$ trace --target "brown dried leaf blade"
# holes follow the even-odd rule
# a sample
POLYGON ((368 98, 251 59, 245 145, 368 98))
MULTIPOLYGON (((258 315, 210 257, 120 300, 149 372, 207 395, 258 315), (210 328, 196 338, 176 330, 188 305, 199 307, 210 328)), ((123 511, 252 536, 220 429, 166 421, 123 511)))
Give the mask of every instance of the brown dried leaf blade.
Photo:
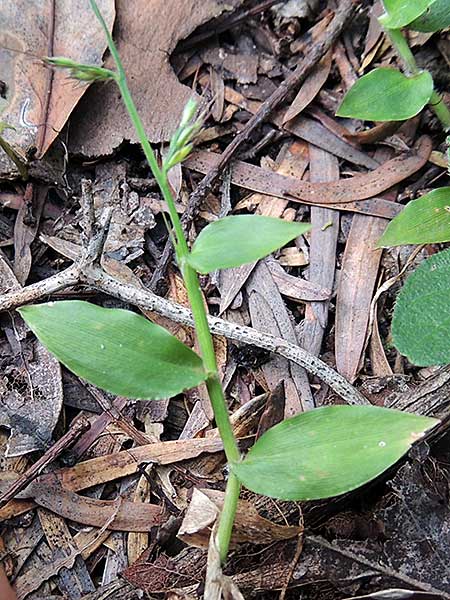
MULTIPOLYGON (((8 141, 24 150, 30 147, 36 147, 40 157, 45 153, 62 128, 73 109, 87 89, 87 85, 67 80, 66 73, 45 68, 41 60, 44 56, 66 56, 78 62, 100 65, 107 45, 102 27, 93 16, 88 4, 79 0, 61 0, 43 3, 39 0, 4 0, 0 5, 0 70, 6 86, 6 99, 0 98, 1 119, 16 130, 5 130, 4 136, 8 141)), ((112 28, 115 14, 114 0, 97 0, 108 27, 112 28)), ((0 156, 0 174, 8 173, 15 168, 2 152, 0 156)))

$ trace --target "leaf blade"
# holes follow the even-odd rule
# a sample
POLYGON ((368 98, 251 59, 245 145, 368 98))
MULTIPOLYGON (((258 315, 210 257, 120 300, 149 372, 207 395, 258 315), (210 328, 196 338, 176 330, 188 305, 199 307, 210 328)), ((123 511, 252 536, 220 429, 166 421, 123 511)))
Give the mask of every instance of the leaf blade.
POLYGON ((409 28, 421 32, 436 32, 444 29, 450 26, 450 5, 447 0, 435 0, 427 9, 427 10, 409 24, 409 28))
POLYGON ((449 300, 450 292, 450 248, 425 260, 406 281, 397 299, 392 324, 392 333, 394 346, 414 364, 420 366, 444 365, 450 362, 450 347, 448 342, 450 335, 450 304, 449 300))
POLYGON ((242 462, 233 464, 232 469, 241 482, 252 491, 273 497, 288 500, 308 500, 330 497, 352 490, 379 475, 398 460, 425 431, 437 424, 439 420, 372 406, 331 406, 312 410, 289 419, 268 430, 255 444, 242 462))
POLYGON ((412 244, 423 244, 445 242, 450 241, 450 187, 436 189, 425 195, 408 203, 400 214, 389 223, 378 243, 378 247, 385 247, 412 244))
POLYGON ((189 264, 199 272, 203 274, 220 269, 235 267, 261 259, 310 229, 310 225, 302 223, 291 222, 269 217, 254 215, 239 215, 226 217, 211 223, 201 231, 194 244, 188 259, 189 264))
POLYGON ((379 17, 379 20, 383 27, 391 29, 399 29, 409 24, 415 19, 424 13, 429 6, 433 4, 435 0, 416 0, 412 1, 408 0, 383 0, 383 3, 386 13, 379 17))
POLYGON ((400 121, 416 116, 428 102, 433 91, 433 81, 429 72, 425 71, 414 76, 407 77, 397 70, 389 67, 380 67, 361 77, 346 94, 337 112, 337 116, 355 118, 374 121, 400 121))
POLYGON ((161 327, 130 311, 119 309, 106 309, 87 302, 73 300, 26 306, 19 309, 20 314, 44 346, 50 350, 66 367, 87 381, 111 393, 131 398, 158 399, 173 396, 204 381, 206 376, 200 357, 161 327))

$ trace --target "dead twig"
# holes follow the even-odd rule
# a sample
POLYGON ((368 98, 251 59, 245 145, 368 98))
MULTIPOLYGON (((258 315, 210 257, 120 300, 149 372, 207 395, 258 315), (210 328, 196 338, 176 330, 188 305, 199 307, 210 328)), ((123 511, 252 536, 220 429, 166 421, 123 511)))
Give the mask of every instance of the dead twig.
MULTIPOLYGON (((41 299, 63 289, 79 284, 83 284, 132 304, 140 308, 156 312, 176 322, 193 327, 193 321, 191 313, 187 308, 158 296, 149 290, 125 283, 108 274, 100 265, 81 262, 43 281, 0 297, 0 311, 10 310, 41 299)), ((256 330, 250 327, 237 325, 216 317, 210 316, 209 323, 213 334, 224 336, 234 341, 258 347, 279 355, 305 368, 309 373, 317 376, 350 404, 368 404, 367 399, 358 392, 354 387, 335 371, 318 358, 305 350, 282 339, 256 330)))
MULTIPOLYGON (((289 92, 297 88, 304 80, 311 70, 322 58, 334 43, 341 33, 343 29, 355 12, 358 2, 354 0, 342 0, 333 20, 323 36, 302 59, 291 75, 286 78, 269 98, 263 102, 258 111, 253 115, 242 129, 225 149, 216 165, 205 176, 190 196, 188 204, 182 218, 183 227, 187 228, 196 214, 202 201, 225 167, 234 156, 239 148, 246 142, 251 134, 287 96, 289 92)), ((172 256, 173 250, 170 240, 168 240, 151 279, 150 288, 156 290, 164 276, 172 256)))
POLYGON ((89 429, 91 423, 84 417, 82 416, 75 421, 70 429, 47 451, 32 465, 22 474, 0 498, 0 508, 7 504, 11 500, 20 492, 26 488, 33 480, 37 478, 45 467, 56 459, 60 454, 74 443, 83 433, 89 429))

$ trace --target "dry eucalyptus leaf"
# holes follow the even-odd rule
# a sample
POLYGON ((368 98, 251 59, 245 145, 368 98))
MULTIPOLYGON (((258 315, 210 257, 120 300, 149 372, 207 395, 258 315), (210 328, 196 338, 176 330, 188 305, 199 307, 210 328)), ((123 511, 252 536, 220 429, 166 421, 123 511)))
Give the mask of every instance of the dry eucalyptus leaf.
MULTIPOLYGON (((24 151, 35 146, 40 157, 45 153, 62 128, 73 109, 87 89, 87 85, 67 80, 66 73, 45 68, 40 58, 47 56, 66 56, 78 62, 102 65, 102 57, 107 45, 101 26, 93 16, 88 0, 64 0, 43 3, 39 0, 3 0, 0 4, 0 65, 1 79, 6 83, 6 98, 0 97, 0 119, 15 129, 4 130, 4 137, 11 143, 24 151)), ((114 0, 98 0, 99 7, 109 27, 113 25, 115 13, 114 0)), ((0 155, 0 175, 5 175, 16 169, 3 152, 0 155)))
MULTIPOLYGON (((190 89, 179 82, 170 64, 170 56, 179 41, 189 36, 196 28, 221 14, 240 5, 243 0, 205 0, 201 2, 194 0, 181 0, 177 2, 138 0, 118 0, 116 4, 118 27, 116 42, 127 76, 131 91, 149 138, 153 143, 169 139, 179 122, 183 108, 192 93, 190 89)), ((110 154, 124 139, 136 142, 137 138, 115 85, 105 85, 92 88, 81 102, 76 114, 76 126, 71 129, 70 150, 89 156, 110 154)), ((112 67, 112 61, 108 59, 105 66, 112 67)))
MULTIPOLYGON (((177 536, 190 545, 201 548, 208 547, 212 528, 223 504, 224 492, 208 489, 195 489, 188 509, 177 536)), ((302 527, 279 525, 260 516, 254 506, 249 502, 240 499, 238 506, 232 537, 232 545, 248 542, 259 544, 267 544, 275 541, 291 539, 302 533, 302 527)))

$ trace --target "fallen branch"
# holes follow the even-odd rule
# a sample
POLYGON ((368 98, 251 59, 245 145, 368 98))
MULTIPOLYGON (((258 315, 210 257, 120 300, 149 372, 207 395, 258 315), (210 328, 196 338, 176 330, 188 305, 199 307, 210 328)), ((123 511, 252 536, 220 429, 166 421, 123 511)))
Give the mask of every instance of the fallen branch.
MULTIPOLYGON (((55 293, 78 284, 83 284, 146 310, 151 310, 178 323, 193 327, 193 321, 191 313, 187 308, 158 296, 149 290, 125 283, 110 275, 95 261, 91 263, 82 258, 80 261, 64 271, 45 280, 4 295, 0 297, 0 311, 11 310, 26 304, 41 300, 55 293)), ((248 327, 238 325, 210 315, 209 322, 212 334, 221 335, 236 342, 255 346, 279 355, 303 367, 310 373, 317 376, 343 398, 348 404, 368 404, 368 400, 363 396, 344 378, 318 358, 300 347, 289 343, 284 340, 248 327)))

